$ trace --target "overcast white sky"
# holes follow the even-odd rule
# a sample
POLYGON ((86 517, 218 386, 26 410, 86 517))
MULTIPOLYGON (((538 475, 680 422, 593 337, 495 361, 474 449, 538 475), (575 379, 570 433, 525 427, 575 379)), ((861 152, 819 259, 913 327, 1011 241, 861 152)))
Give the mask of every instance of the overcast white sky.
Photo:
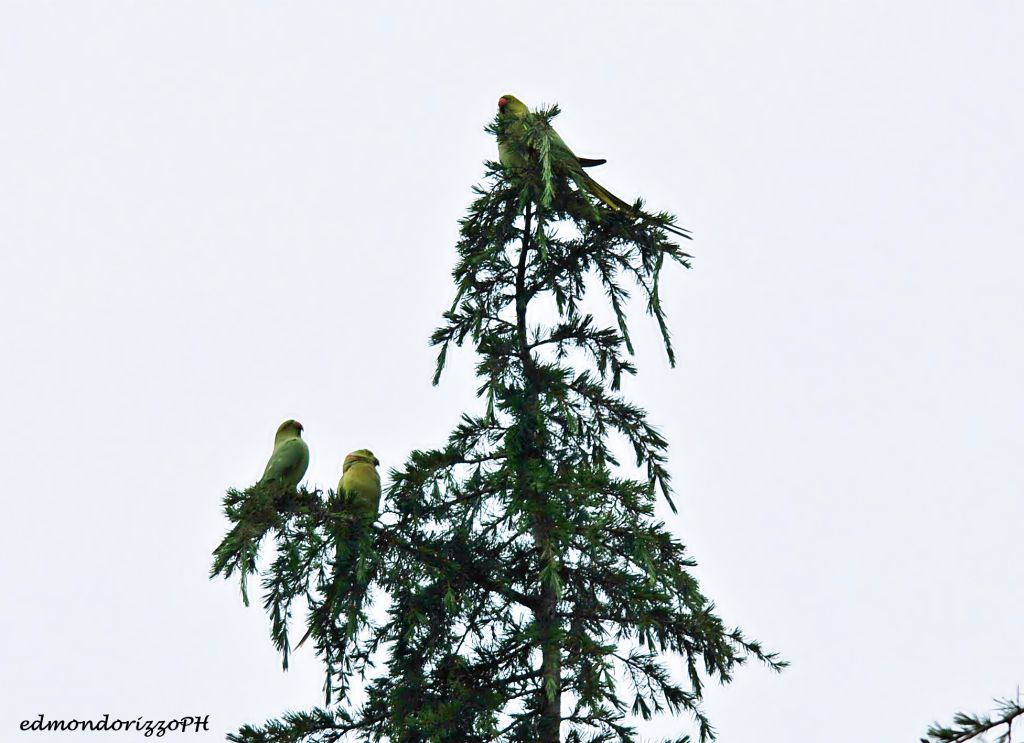
MULTIPOLYGON (((282 674, 260 606, 242 608, 235 583, 208 582, 209 553, 225 529, 219 501, 225 488, 257 479, 281 419, 300 418, 313 454, 306 482, 331 487, 346 451, 368 445, 389 468, 414 448, 440 444, 463 410, 473 410, 470 352, 457 353, 440 389, 429 386, 434 354, 425 342, 449 299, 457 224, 495 144, 483 131, 500 93, 513 92, 530 104, 560 103, 559 132, 581 154, 609 158, 598 176, 612 191, 676 213, 696 234, 694 271, 672 274, 664 292, 681 364, 669 370, 650 324, 638 324, 640 378, 626 387, 668 436, 681 513, 668 521, 699 561, 698 575, 723 614, 793 662, 781 677, 750 666, 729 687, 708 689, 708 707, 724 741, 916 741, 930 721, 1011 693, 1023 682, 1024 366, 1023 5, 1011 2, 445 3, 260 3, 0 2, 0 396, 6 530, 0 544, 0 739, 71 740, 16 730, 23 718, 212 715, 208 738, 320 701, 321 668, 306 651, 282 674)), ((671 733, 690 721, 664 718, 649 733, 671 733)), ((74 740, 135 740, 108 732, 74 740)))

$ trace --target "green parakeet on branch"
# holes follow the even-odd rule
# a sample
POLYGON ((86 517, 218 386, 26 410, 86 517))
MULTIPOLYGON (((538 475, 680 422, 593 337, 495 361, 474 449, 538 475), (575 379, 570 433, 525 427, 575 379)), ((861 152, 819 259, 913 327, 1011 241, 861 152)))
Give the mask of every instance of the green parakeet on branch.
MULTIPOLYGON (((510 142, 504 138, 498 139, 499 161, 505 168, 522 168, 528 165, 528 159, 522 154, 517 152, 510 142)), ((528 107, 518 99, 510 94, 505 94, 499 100, 499 112, 514 119, 524 120, 529 113, 528 107)), ((558 134, 552 129, 551 133, 555 147, 559 149, 561 154, 570 156, 581 168, 593 167, 606 163, 605 159, 580 158, 573 153, 558 134)), ((520 138, 524 132, 522 128, 525 124, 509 127, 509 133, 513 139, 520 138)))
POLYGON ((295 490, 305 474, 309 461, 309 450, 307 444, 301 439, 302 424, 294 420, 287 420, 278 427, 275 437, 274 448, 259 484, 279 487, 285 490, 295 490))
POLYGON ((298 495, 297 488, 305 473, 309 462, 309 446, 300 438, 303 427, 298 421, 289 419, 282 423, 276 431, 273 451, 258 483, 242 492, 231 490, 225 500, 225 511, 236 523, 214 551, 215 558, 210 576, 222 573, 228 578, 236 569, 240 572, 243 601, 248 605, 246 575, 256 572, 256 557, 259 543, 268 530, 278 525, 281 514, 289 509, 298 495))
MULTIPOLYGON (((376 468, 381 463, 369 449, 359 449, 346 456, 337 490, 340 499, 342 512, 334 533, 336 553, 332 591, 314 612, 320 622, 337 612, 341 596, 355 592, 357 608, 361 601, 357 594, 366 587, 360 587, 354 571, 355 561, 351 553, 349 540, 355 533, 357 545, 359 532, 352 532, 354 524, 359 523, 357 528, 364 529, 377 518, 381 493, 381 480, 376 468)), ((295 646, 296 650, 302 646, 313 632, 315 622, 311 622, 309 629, 295 646)))
MULTIPOLYGON (((634 219, 642 219, 646 217, 632 205, 611 193, 582 169, 604 164, 607 160, 583 158, 576 156, 554 129, 549 129, 549 136, 555 158, 569 164, 570 170, 568 174, 573 181, 582 186, 610 210, 623 213, 634 219)), ((530 112, 527 105, 511 94, 503 94, 498 101, 499 116, 505 117, 512 123, 498 139, 499 163, 507 169, 519 169, 528 167, 536 156, 533 152, 523 151, 520 143, 526 132, 527 122, 530 112)), ((692 239, 687 231, 672 225, 663 225, 664 229, 684 238, 692 239)))
POLYGON ((346 456, 343 465, 343 473, 337 489, 351 508, 353 514, 363 518, 375 519, 378 511, 381 494, 381 482, 376 467, 380 465, 378 460, 369 449, 359 449, 346 456))

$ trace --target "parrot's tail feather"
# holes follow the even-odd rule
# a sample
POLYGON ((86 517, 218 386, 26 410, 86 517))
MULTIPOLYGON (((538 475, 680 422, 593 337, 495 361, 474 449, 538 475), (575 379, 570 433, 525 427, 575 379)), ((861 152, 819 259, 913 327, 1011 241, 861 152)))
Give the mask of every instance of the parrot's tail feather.
POLYGON ((581 167, 586 168, 599 166, 606 163, 608 160, 601 158, 602 159, 586 158, 577 158, 578 161, 581 167))
MULTIPOLYGON (((633 206, 613 194, 588 175, 584 174, 585 181, 592 195, 610 209, 624 213, 634 219, 639 219, 652 224, 651 219, 641 212, 637 211, 633 206)), ((652 223, 669 232, 685 239, 693 239, 689 230, 672 225, 652 223)))
POLYGON ((595 197, 609 208, 618 211, 626 211, 628 214, 631 210, 630 205, 607 190, 588 175, 583 174, 586 183, 591 192, 595 197))

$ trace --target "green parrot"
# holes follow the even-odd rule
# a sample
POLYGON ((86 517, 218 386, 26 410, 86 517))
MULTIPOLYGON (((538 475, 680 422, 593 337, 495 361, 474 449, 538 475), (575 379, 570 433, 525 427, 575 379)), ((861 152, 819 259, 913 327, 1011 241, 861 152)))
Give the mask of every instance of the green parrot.
MULTIPOLYGON (((513 148, 508 141, 503 138, 498 138, 499 160, 501 165, 507 168, 522 168, 528 165, 527 159, 513 148)), ((524 119, 529 113, 528 107, 513 95, 505 94, 498 100, 499 113, 519 119, 524 119)), ((554 141, 554 146, 560 150, 562 154, 567 154, 577 162, 581 168, 593 167, 606 163, 605 159, 580 158, 573 153, 558 134, 553 129, 551 133, 554 141)), ((514 125, 509 129, 514 138, 522 137, 522 128, 514 125)))
MULTIPOLYGON (((380 463, 371 450, 359 449, 347 455, 344 461, 342 476, 337 487, 346 514, 351 515, 353 519, 369 523, 376 519, 381 495, 381 480, 376 468, 380 463)), ((347 568, 341 568, 343 564, 349 563, 340 556, 342 546, 349 538, 350 522, 344 521, 335 535, 336 543, 339 550, 335 569, 341 571, 335 574, 335 582, 342 580, 342 576, 348 576, 351 565, 347 568)), ((336 603, 334 598, 328 597, 318 610, 319 617, 330 616, 336 603)), ((312 625, 294 647, 297 651, 312 634, 312 625)), ((349 586, 350 578, 344 577, 344 585, 349 586)))
POLYGON ((307 444, 301 439, 302 424, 289 418, 278 427, 275 437, 274 448, 258 485, 274 485, 290 491, 295 490, 305 473, 309 462, 309 450, 307 444))
POLYGON ((377 516, 381 494, 381 482, 376 468, 381 463, 369 449, 359 449, 347 455, 344 461, 342 475, 338 485, 338 490, 355 515, 372 520, 377 516))
MULTIPOLYGON (((606 163, 605 159, 582 158, 574 154, 555 130, 550 130, 553 148, 558 151, 555 156, 576 166, 569 175, 578 184, 582 183, 592 195, 611 210, 623 213, 635 219, 644 218, 633 206, 610 192, 594 180, 582 169, 606 163)), ((499 116, 511 117, 524 123, 519 124, 515 123, 508 127, 506 135, 498 138, 499 163, 505 168, 514 169, 524 168, 529 164, 528 157, 516 148, 513 143, 522 137, 525 120, 530 112, 527 105, 511 94, 503 94, 498 101, 499 116)), ((663 228, 683 238, 692 239, 686 230, 668 224, 663 228)))

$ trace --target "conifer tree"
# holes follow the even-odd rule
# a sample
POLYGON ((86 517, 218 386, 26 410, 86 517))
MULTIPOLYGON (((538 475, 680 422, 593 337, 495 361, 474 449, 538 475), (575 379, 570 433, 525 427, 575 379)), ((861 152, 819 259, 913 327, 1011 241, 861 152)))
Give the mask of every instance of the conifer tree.
MULTIPOLYGON (((264 506, 259 528, 239 529, 253 492, 229 491, 225 512, 236 525, 218 551, 213 574, 254 574, 259 541, 271 534, 278 554, 262 574, 273 639, 287 665, 292 604, 304 597, 311 607, 309 632, 327 666, 324 707, 241 729, 230 739, 247 743, 338 740, 439 741, 636 741, 633 720, 665 713, 692 715, 702 742, 715 736, 700 703, 706 681, 729 682, 737 666, 752 657, 777 670, 786 664, 722 621, 690 572, 695 563, 653 510, 660 497, 674 510, 667 466, 667 443, 641 408, 624 398, 619 384, 635 372, 628 311, 635 293, 659 329, 670 364, 675 359, 660 293, 661 272, 670 265, 689 267, 689 257, 670 239, 668 214, 608 210, 587 193, 563 150, 551 147, 555 107, 533 114, 516 131, 514 145, 529 156, 530 166, 512 171, 490 162, 459 234, 455 299, 430 341, 439 348, 435 385, 453 346, 469 346, 476 352, 481 410, 465 414, 442 447, 412 452, 404 466, 391 472, 383 517, 373 525, 347 522, 335 493, 314 491, 273 499, 272 518, 264 506), (603 324, 584 305, 602 300, 612 321, 603 324), (358 678, 366 700, 356 704, 350 691, 358 678)), ((511 134, 500 116, 488 129, 499 138, 511 134)))

